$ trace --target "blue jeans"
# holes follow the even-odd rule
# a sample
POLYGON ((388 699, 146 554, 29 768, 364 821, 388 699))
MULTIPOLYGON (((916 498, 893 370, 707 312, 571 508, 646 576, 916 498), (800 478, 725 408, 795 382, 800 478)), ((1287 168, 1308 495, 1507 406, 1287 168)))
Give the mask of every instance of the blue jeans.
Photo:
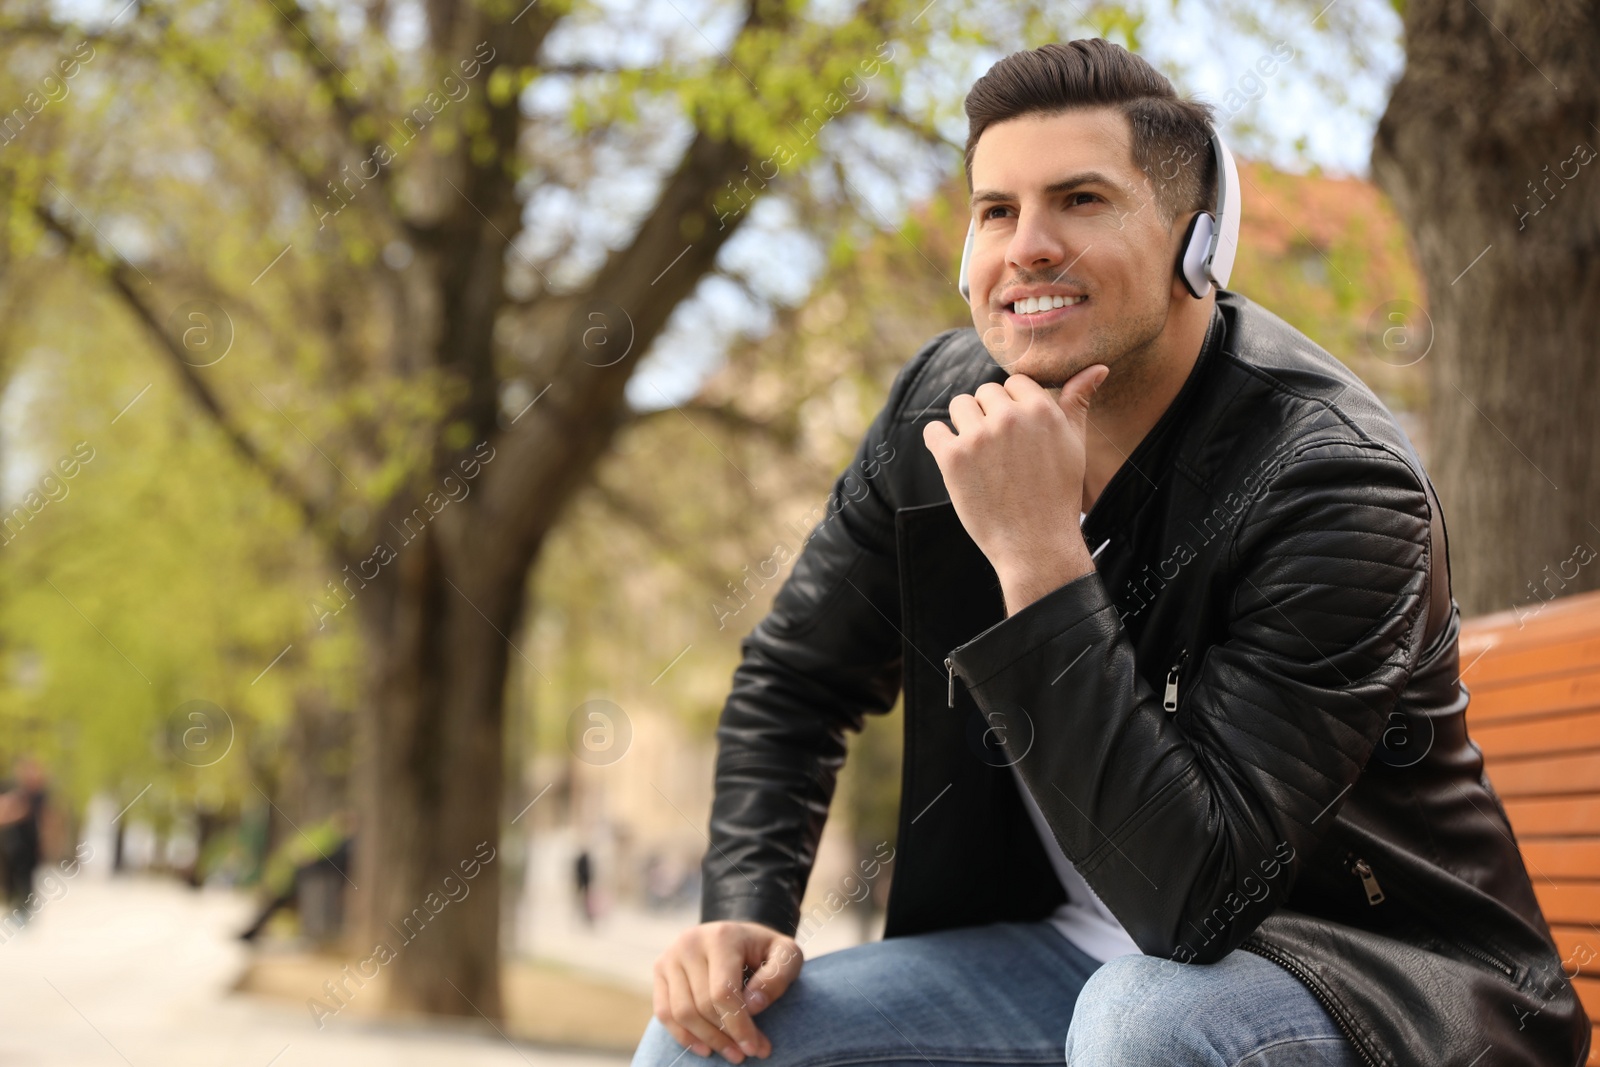
MULTIPOLYGON (((872 942, 806 959, 793 985, 753 1020, 772 1042, 768 1059, 748 1058, 745 1067, 837 1067, 869 1063, 879 1067, 920 1067, 925 1064, 1050 1065, 1077 1067, 1360 1067, 1355 1051, 1313 994, 1289 973, 1266 959, 1238 949, 1213 965, 1181 964, 1152 956, 1126 955, 1102 964, 1080 951, 1046 921, 996 923, 872 942)), ((658 1019, 651 1018, 632 1060, 632 1067, 700 1067, 703 1059, 676 1042, 658 1019)), ((709 1067, 728 1067, 729 1061, 713 1051, 709 1067)))

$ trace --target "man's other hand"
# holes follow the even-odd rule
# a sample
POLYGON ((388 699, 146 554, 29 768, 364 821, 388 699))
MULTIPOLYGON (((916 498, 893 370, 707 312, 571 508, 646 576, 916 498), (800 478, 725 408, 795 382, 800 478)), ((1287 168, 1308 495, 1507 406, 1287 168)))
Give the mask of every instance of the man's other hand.
POLYGON ((758 922, 718 921, 699 924, 684 931, 659 957, 654 966, 653 1012, 676 1041, 703 1057, 715 1050, 736 1065, 748 1056, 767 1057, 772 1044, 750 1018, 782 995, 800 972, 803 958, 796 940, 758 922), (747 985, 743 979, 747 966, 753 973, 747 985))

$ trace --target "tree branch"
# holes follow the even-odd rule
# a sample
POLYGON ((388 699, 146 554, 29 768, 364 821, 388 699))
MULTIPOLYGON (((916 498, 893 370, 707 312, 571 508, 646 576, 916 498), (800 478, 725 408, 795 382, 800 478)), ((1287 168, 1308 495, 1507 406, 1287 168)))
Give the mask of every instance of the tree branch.
POLYGON ((249 106, 235 96, 222 79, 205 70, 194 53, 189 52, 182 67, 204 87, 223 110, 236 115, 256 137, 259 143, 287 169, 293 173, 311 203, 327 198, 325 183, 331 180, 336 171, 320 170, 304 159, 265 112, 249 106))
MULTIPOLYGON (((102 31, 84 32, 69 23, 46 19, 28 19, 3 23, 5 37, 35 37, 57 42, 74 31, 91 44, 110 44, 130 54, 142 56, 160 67, 169 65, 201 86, 225 112, 234 116, 256 137, 259 145, 291 173, 311 203, 327 198, 326 184, 338 176, 335 168, 320 169, 303 157, 293 144, 293 137, 305 135, 284 131, 268 112, 236 96, 224 79, 205 64, 202 53, 169 29, 165 52, 160 44, 129 33, 102 31)), ((367 159, 376 148, 375 142, 359 142, 348 129, 342 136, 354 149, 367 151, 367 159)), ((391 215, 398 219, 392 195, 385 196, 391 215)), ((388 195, 387 181, 379 181, 388 195)))
MULTIPOLYGON (((374 160, 381 142, 375 138, 358 136, 356 132, 363 120, 371 119, 371 106, 357 96, 360 91, 349 78, 326 54, 310 32, 308 11, 295 0, 266 0, 267 4, 283 17, 296 32, 292 45, 305 63, 311 68, 327 91, 343 138, 356 152, 361 161, 374 160), (350 93, 342 91, 341 82, 350 87, 350 93)), ((410 230, 409 220, 404 219, 396 201, 389 167, 379 166, 372 180, 382 190, 394 219, 410 230)))
POLYGON ((911 116, 900 107, 891 103, 881 107, 869 109, 868 113, 877 114, 895 125, 908 131, 930 146, 943 150, 962 151, 962 147, 953 143, 943 136, 930 124, 911 116))
POLYGON ((538 66, 538 76, 558 75, 563 76, 579 76, 593 74, 616 74, 628 70, 647 71, 654 68, 626 68, 588 62, 576 62, 560 64, 538 66))
POLYGON ((700 562, 702 554, 698 549, 692 549, 663 531, 665 527, 661 520, 636 503, 607 486, 597 481, 590 488, 599 502, 616 516, 626 521, 649 541, 666 554, 687 573, 710 589, 716 590, 728 582, 726 578, 700 562))
POLYGON ((291 44, 302 59, 318 76, 329 93, 334 109, 341 119, 347 134, 354 140, 353 130, 356 122, 368 113, 366 102, 353 103, 359 90, 344 72, 327 56, 308 29, 308 13, 296 0, 265 0, 296 32, 298 39, 291 39, 291 44), (348 94, 340 89, 339 82, 345 83, 351 89, 348 94))
POLYGON ((624 420, 620 428, 638 427, 655 420, 666 413, 681 412, 686 415, 697 414, 706 415, 730 431, 763 438, 784 448, 792 448, 798 439, 798 427, 790 420, 761 420, 741 411, 732 405, 701 402, 692 402, 634 413, 624 420))
POLYGON ((215 394, 186 359, 184 349, 159 320, 132 280, 136 270, 118 255, 91 251, 88 242, 73 229, 57 220, 43 204, 35 203, 31 210, 40 224, 63 240, 81 259, 101 261, 112 288, 166 354, 191 396, 207 414, 242 458, 266 477, 270 484, 299 510, 308 528, 323 537, 331 548, 341 549, 342 543, 330 516, 333 509, 318 504, 308 492, 291 477, 288 471, 267 457, 235 422, 215 394))

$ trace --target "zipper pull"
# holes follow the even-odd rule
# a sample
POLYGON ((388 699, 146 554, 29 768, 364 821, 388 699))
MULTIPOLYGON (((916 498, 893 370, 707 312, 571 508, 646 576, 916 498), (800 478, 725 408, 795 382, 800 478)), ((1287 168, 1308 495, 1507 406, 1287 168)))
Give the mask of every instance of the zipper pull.
POLYGON ((1179 659, 1169 670, 1167 674, 1163 703, 1164 710, 1170 714, 1177 710, 1179 674, 1183 663, 1187 656, 1187 649, 1180 651, 1179 659))
POLYGON ((1369 905, 1376 905, 1382 902, 1385 897, 1371 868, 1364 859, 1358 858, 1353 866, 1353 870, 1361 880, 1366 894, 1369 905))
POLYGON ((947 707, 954 708, 954 671, 952 659, 947 656, 944 661, 948 672, 948 688, 947 707))

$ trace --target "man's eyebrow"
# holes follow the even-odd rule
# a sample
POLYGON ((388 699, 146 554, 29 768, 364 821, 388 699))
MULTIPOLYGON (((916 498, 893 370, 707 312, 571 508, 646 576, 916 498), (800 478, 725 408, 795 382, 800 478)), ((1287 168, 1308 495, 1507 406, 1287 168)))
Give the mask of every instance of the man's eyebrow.
MULTIPOLYGON (((1087 185, 1104 185, 1126 194, 1122 184, 1097 171, 1088 171, 1066 177, 1047 186, 1044 191, 1047 195, 1065 192, 1087 185)), ((980 203, 1013 201, 1018 198, 1014 194, 999 190, 979 190, 974 192, 969 201, 969 211, 980 203)))

